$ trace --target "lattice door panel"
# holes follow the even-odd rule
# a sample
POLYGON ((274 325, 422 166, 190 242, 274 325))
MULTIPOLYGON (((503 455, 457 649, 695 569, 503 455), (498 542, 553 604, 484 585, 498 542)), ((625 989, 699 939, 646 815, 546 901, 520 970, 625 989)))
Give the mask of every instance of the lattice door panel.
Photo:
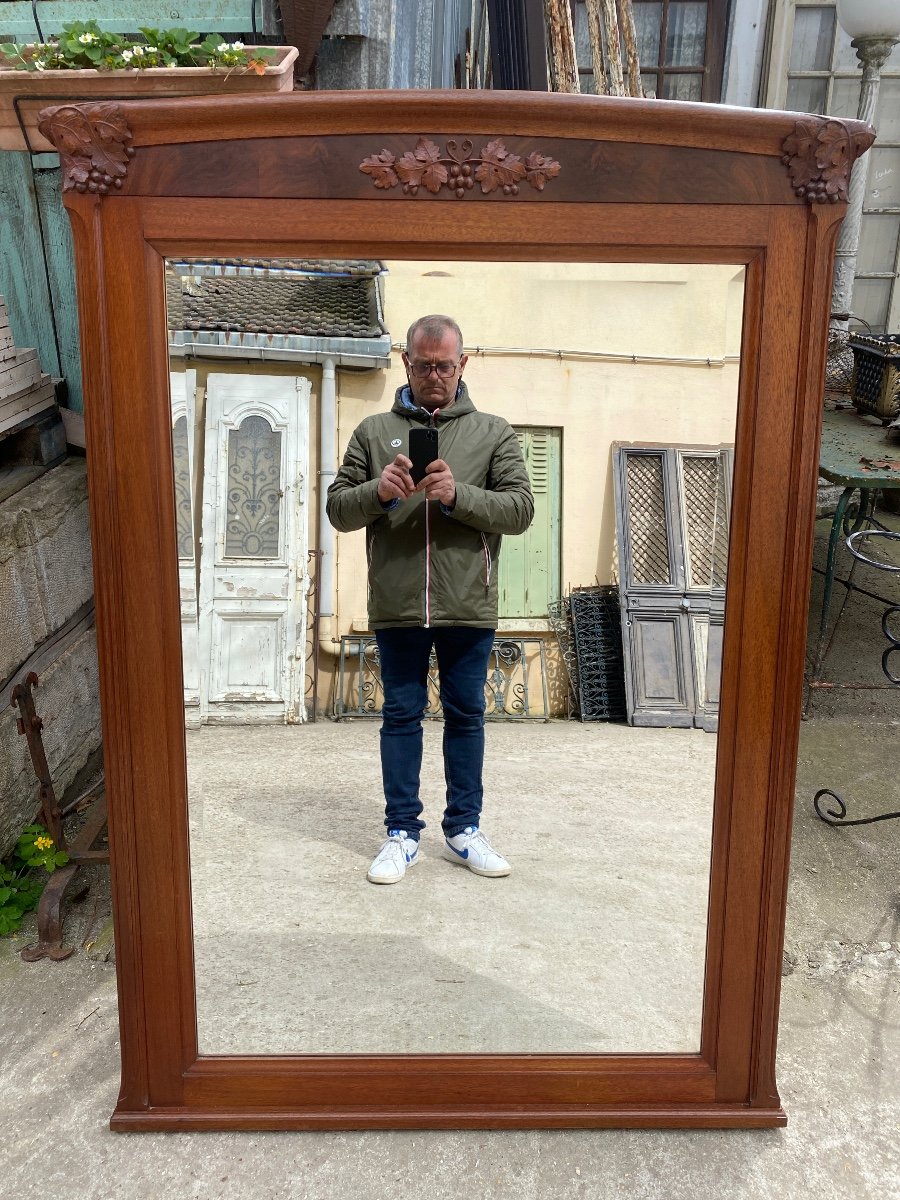
POLYGON ((673 580, 671 535, 668 520, 664 454, 656 453, 628 454, 625 460, 626 482, 629 518, 628 535, 629 550, 628 561, 628 579, 632 585, 670 585, 673 580))

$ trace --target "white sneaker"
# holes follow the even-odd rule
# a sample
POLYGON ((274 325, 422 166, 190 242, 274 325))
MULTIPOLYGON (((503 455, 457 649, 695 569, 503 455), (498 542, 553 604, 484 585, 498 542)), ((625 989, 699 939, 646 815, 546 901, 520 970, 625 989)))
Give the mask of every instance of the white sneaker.
POLYGON ((366 876, 370 882, 380 884, 392 884, 400 881, 404 876, 407 869, 418 861, 418 841, 400 830, 390 830, 386 839, 372 863, 366 876))
POLYGON ((444 857, 467 867, 476 874, 489 877, 501 877, 510 874, 511 866, 505 858, 492 848, 486 836, 476 827, 469 826, 461 833, 451 838, 445 838, 444 857))

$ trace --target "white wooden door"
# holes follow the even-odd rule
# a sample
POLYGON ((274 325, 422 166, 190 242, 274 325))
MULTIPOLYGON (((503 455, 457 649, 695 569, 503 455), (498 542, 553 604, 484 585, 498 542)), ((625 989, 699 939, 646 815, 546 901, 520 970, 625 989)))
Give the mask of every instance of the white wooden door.
POLYGON ((199 724, 200 702, 200 669, 198 653, 198 600, 194 518, 194 499, 196 495, 195 416, 196 370, 170 373, 170 386, 175 487, 176 527, 177 531, 183 662, 183 682, 186 725, 199 724))
POLYGON ((303 690, 307 591, 308 428, 311 382, 303 377, 224 374, 212 374, 207 382, 200 594, 201 719, 203 723, 293 723, 304 720, 303 690))

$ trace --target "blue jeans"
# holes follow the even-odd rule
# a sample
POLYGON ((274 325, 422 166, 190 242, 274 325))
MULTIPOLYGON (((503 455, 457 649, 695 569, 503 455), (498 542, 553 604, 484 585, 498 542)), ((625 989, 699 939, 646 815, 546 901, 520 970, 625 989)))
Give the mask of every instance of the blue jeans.
POLYGON ((417 840, 426 823, 419 818, 423 808, 419 795, 423 742, 422 720, 427 700, 427 671, 432 645, 437 657, 444 722, 443 751, 446 786, 446 806, 441 826, 447 838, 478 824, 483 800, 485 681, 495 630, 443 625, 439 627, 394 627, 376 631, 384 698, 380 740, 386 828, 402 830, 417 840))

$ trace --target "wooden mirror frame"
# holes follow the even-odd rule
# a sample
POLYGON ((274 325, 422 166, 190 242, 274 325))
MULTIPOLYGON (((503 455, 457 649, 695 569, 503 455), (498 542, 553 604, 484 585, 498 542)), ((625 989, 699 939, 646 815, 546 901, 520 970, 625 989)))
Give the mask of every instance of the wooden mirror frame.
POLYGON ((85 103, 44 110, 41 128, 61 152, 63 184, 76 244, 121 1030, 122 1082, 113 1129, 667 1126, 772 1126, 784 1124, 774 1071, 791 813, 799 722, 832 257, 853 160, 871 144, 873 132, 860 122, 692 104, 526 93, 299 93, 271 98, 85 103), (698 1054, 520 1055, 331 1056, 207 1057, 198 1055, 193 967, 185 739, 163 260, 194 255, 644 261, 746 264, 746 275, 701 1040, 698 1054), (428 140, 445 160, 469 163, 476 185, 458 196, 428 164, 428 140))

